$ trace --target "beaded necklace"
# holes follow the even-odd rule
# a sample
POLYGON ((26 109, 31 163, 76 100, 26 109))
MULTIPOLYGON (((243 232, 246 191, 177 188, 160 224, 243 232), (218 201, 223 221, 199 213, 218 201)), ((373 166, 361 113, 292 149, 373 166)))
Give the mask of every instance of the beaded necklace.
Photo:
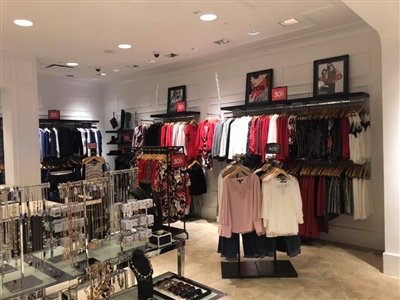
POLYGON ((153 274, 153 268, 150 260, 146 257, 147 260, 149 264, 150 268, 150 270, 148 274, 146 275, 141 274, 135 267, 133 263, 134 262, 131 262, 131 266, 134 273, 138 280, 141 281, 148 280, 153 274))

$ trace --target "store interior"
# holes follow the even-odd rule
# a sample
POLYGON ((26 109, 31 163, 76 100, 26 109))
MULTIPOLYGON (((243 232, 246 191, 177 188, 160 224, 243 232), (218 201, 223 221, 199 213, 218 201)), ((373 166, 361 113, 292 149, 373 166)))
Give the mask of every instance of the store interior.
MULTIPOLYGON (((328 1, 314 2, 273 2, 239 1, 209 3, 157 1, 133 2, 8 2, 1 5, 1 103, 3 157, 1 174, 5 179, 1 191, 3 196, 2 267, 2 299, 102 299, 162 299, 168 283, 164 279, 172 274, 178 280, 201 291, 202 296, 167 294, 174 299, 398 299, 400 295, 399 180, 395 174, 400 166, 399 153, 399 2, 328 1), (207 138, 216 138, 216 134, 205 137, 203 151, 163 139, 156 124, 201 125, 232 119, 249 123, 254 116, 277 114, 289 124, 291 118, 297 119, 296 133, 314 119, 317 128, 331 113, 343 118, 358 109, 368 117, 371 137, 366 161, 359 162, 360 168, 337 162, 331 149, 321 171, 319 153, 304 162, 300 146, 312 148, 315 143, 308 132, 303 137, 304 143, 294 143, 299 160, 289 166, 281 152, 266 162, 299 178, 305 225, 299 227, 300 252, 293 256, 278 250, 276 256, 251 254, 239 240, 239 259, 229 262, 229 256, 219 251, 226 230, 222 189, 219 181, 232 161, 253 172, 265 163, 266 149, 254 161, 248 150, 218 155, 212 142, 206 148, 207 138), (320 209, 333 215, 320 224, 316 217, 309 217, 304 200, 315 192, 306 186, 312 181, 316 192, 322 175, 333 179, 338 170, 348 178, 367 179, 370 194, 359 198, 371 204, 358 216, 354 207, 337 212, 334 207, 320 209), (315 72, 316 60, 348 56, 347 89, 343 95, 316 98, 315 72), (266 105, 256 105, 247 98, 246 82, 250 73, 273 69, 272 87, 288 87, 286 104, 278 106, 268 100, 266 105), (185 195, 189 167, 204 174, 205 191, 185 195), (184 92, 185 112, 177 112, 170 96, 171 89, 180 89, 184 92), (142 191, 157 190, 161 208, 141 201, 134 211, 131 199, 155 198, 155 193, 142 191), (57 133, 60 143, 53 147, 38 142, 38 138, 57 133), (171 156, 186 153, 184 166, 171 167, 171 156), (51 230, 42 229, 36 242, 35 221, 51 224, 51 230), (30 19, 34 26, 20 27, 13 23, 15 19, 30 19), (132 241, 121 233, 126 227, 137 228, 132 241), (106 279, 101 294, 98 280, 86 274, 95 274, 106 279), (215 14, 216 20, 202 21, 199 17, 206 13, 215 14), (7 240, 9 232, 29 238, 7 240), (50 110, 59 114, 59 120, 50 120, 50 110), (161 187, 176 182, 173 192, 161 187), (43 262, 54 270, 44 272, 43 262), (135 219, 138 223, 126 223, 124 218, 135 219), (3 264, 17 269, 5 271, 3 264), (147 129, 147 134, 138 131, 139 127, 147 129), (167 166, 154 165, 165 160, 167 166), (299 23, 284 23, 293 18, 299 23), (179 176, 173 171, 183 167, 179 176), (86 133, 87 141, 79 140, 86 133)), ((330 189, 325 198, 333 199, 337 189, 329 178, 330 189)), ((250 128, 246 136, 236 135, 236 140, 251 140, 250 128)), ((192 186, 198 187, 199 179, 191 177, 192 186)), ((292 153, 294 148, 281 142, 292 153)), ((349 160, 341 153, 338 160, 349 160)), ((307 210, 318 211, 317 204, 307 210)))

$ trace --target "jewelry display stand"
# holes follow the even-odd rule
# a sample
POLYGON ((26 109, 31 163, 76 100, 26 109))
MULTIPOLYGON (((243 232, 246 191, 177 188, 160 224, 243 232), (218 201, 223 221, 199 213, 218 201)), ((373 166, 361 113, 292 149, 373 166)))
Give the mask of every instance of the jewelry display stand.
POLYGON ((153 297, 153 281, 152 277, 153 271, 152 266, 150 261, 144 254, 143 250, 136 249, 133 253, 131 261, 131 268, 137 280, 138 292, 138 300, 146 300, 153 297))

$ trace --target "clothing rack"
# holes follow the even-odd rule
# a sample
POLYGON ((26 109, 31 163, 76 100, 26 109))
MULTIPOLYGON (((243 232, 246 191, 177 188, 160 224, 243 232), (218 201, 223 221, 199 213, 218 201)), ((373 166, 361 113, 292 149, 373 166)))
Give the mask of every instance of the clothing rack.
POLYGON ((170 147, 163 146, 157 147, 159 146, 144 146, 142 147, 131 147, 130 149, 134 156, 138 154, 166 154, 167 166, 167 176, 166 178, 167 182, 167 186, 168 220, 168 225, 163 227, 174 236, 182 233, 186 233, 186 238, 189 239, 189 234, 186 229, 186 218, 185 214, 181 220, 183 223, 184 227, 183 229, 174 227, 171 227, 170 222, 171 224, 170 207, 171 203, 170 194, 170 180, 168 174, 172 170, 171 163, 171 159, 170 154, 177 154, 184 153, 184 146, 168 146, 170 147))
POLYGON ((267 113, 273 113, 297 111, 303 110, 318 109, 338 107, 343 107, 343 105, 347 105, 347 107, 365 104, 369 98, 369 93, 360 92, 358 93, 350 93, 345 97, 340 97, 340 98, 331 96, 329 99, 305 98, 272 102, 265 103, 261 106, 256 105, 252 106, 240 105, 235 106, 221 107, 221 110, 233 112, 231 113, 235 116, 252 115, 267 113))
MULTIPOLYGON (((276 251, 275 249, 273 260, 241 261, 240 246, 240 234, 237 240, 237 246, 238 252, 237 257, 237 261, 221 262, 221 271, 223 279, 230 278, 263 278, 267 277, 271 278, 291 278, 298 277, 297 273, 290 261, 291 260, 278 260, 276 251)), ((241 168, 245 167, 240 164, 242 156, 236 156, 236 165, 241 168)), ((268 163, 273 167, 279 164, 279 162, 274 160, 268 163)))

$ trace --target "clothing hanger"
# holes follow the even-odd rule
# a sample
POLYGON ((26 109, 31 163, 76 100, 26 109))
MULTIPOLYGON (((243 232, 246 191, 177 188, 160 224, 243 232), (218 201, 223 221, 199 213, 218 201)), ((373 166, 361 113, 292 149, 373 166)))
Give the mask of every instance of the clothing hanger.
POLYGON ((91 156, 89 157, 88 157, 82 160, 83 165, 84 164, 87 164, 93 161, 94 160, 99 161, 97 162, 104 163, 105 161, 105 159, 103 157, 99 156, 91 156))
POLYGON ((186 168, 191 169, 193 166, 197 165, 201 167, 203 166, 196 160, 195 160, 186 168))
POLYGON ((240 173, 244 173, 246 176, 250 176, 252 174, 251 170, 246 167, 245 167, 241 165, 237 165, 235 169, 226 176, 233 177, 240 173))

